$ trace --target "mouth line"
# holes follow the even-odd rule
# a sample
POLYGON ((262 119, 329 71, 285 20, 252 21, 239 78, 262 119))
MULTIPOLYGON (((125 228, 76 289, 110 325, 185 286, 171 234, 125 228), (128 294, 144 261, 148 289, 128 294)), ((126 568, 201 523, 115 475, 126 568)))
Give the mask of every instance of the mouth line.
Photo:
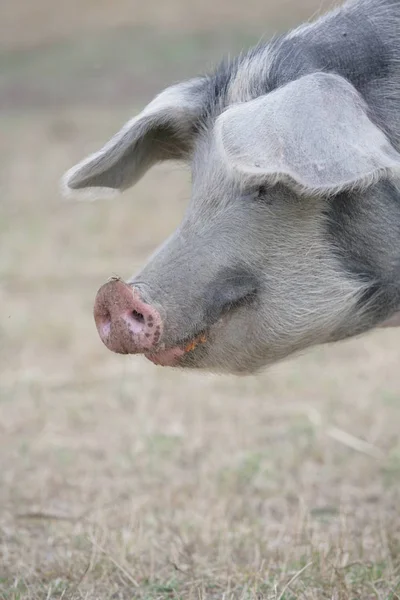
POLYGON ((245 297, 236 302, 232 302, 218 319, 210 321, 208 325, 200 329, 200 328, 193 327, 194 333, 181 339, 170 347, 174 348, 179 347, 184 347, 185 352, 190 352, 195 349, 198 345, 206 343, 210 331, 217 325, 225 322, 227 317, 230 316, 240 308, 245 305, 249 305, 249 299, 253 299, 255 294, 253 292, 245 297))
POLYGON ((162 366, 179 366, 183 358, 191 355, 195 350, 205 346, 210 340, 210 335, 213 330, 220 325, 224 324, 228 318, 242 306, 249 303, 249 298, 254 299, 254 294, 250 294, 239 302, 232 302, 229 307, 217 320, 209 322, 208 325, 200 329, 193 328, 193 333, 172 343, 154 350, 146 352, 144 356, 153 363, 162 366))
POLYGON ((196 346, 200 344, 204 344, 207 340, 209 332, 214 324, 215 323, 210 323, 210 324, 201 328, 193 327, 193 333, 181 339, 172 346, 177 347, 178 346, 184 348, 185 352, 189 352, 193 350, 196 346))
POLYGON ((183 356, 194 351, 199 345, 204 345, 208 340, 208 333, 211 329, 211 325, 197 332, 163 348, 157 349, 148 352, 144 355, 148 358, 156 357, 162 354, 177 351, 183 356))
POLYGON ((216 323, 210 324, 206 327, 199 329, 194 333, 180 340, 166 346, 144 353, 145 358, 157 366, 174 367, 183 366, 184 359, 189 358, 206 345, 209 340, 210 331, 214 326, 223 321, 221 317, 216 323))

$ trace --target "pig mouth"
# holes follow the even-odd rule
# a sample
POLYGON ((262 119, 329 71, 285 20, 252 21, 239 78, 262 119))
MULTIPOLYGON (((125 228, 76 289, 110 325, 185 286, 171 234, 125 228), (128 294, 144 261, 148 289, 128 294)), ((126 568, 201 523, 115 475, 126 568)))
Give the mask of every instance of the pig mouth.
POLYGON ((255 294, 248 296, 242 301, 231 304, 217 320, 212 320, 202 330, 194 328, 195 332, 170 346, 165 347, 161 349, 156 349, 147 351, 144 356, 153 363, 158 366, 175 367, 182 367, 186 366, 193 367, 209 345, 213 343, 213 341, 220 330, 224 328, 240 307, 246 304, 247 306, 255 300, 255 294))
POLYGON ((205 345, 209 338, 209 329, 205 329, 193 336, 189 337, 175 345, 165 349, 152 352, 147 352, 144 356, 154 364, 158 366, 178 366, 183 360, 185 358, 192 355, 196 349, 205 345))

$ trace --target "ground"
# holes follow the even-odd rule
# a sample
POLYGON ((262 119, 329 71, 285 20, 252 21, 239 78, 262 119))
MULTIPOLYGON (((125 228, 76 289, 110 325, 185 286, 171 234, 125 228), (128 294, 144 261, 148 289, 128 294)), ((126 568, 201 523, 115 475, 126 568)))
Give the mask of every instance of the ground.
POLYGON ((55 5, 45 0, 28 3, 16 0, 4 8, 0 26, 0 187, 1 191, 0 250, 0 600, 73 599, 319 600, 400 599, 400 438, 400 357, 399 330, 380 331, 331 347, 317 348, 254 377, 240 378, 183 373, 155 367, 141 358, 114 356, 101 345, 92 319, 92 305, 97 288, 113 273, 128 278, 179 221, 189 194, 189 174, 177 166, 159 166, 120 199, 92 204, 61 202, 57 184, 63 172, 108 137, 162 86, 210 66, 221 56, 259 39, 262 29, 269 32, 310 15, 319 5, 286 3, 170 0, 129 3, 84 2, 55 5))

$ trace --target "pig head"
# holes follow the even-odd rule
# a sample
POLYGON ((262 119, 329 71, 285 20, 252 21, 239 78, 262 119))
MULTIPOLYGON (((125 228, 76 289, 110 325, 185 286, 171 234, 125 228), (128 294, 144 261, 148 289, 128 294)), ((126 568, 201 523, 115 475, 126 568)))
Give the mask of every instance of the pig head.
POLYGON ((400 302, 400 44, 397 33, 400 20, 400 4, 387 1, 386 12, 381 10, 385 1, 352 2, 328 16, 220 66, 215 73, 172 86, 160 94, 101 149, 65 174, 64 192, 100 194, 127 190, 156 162, 174 159, 190 164, 192 176, 192 196, 180 226, 154 254, 140 273, 126 281, 111 279, 98 292, 93 313, 102 342, 113 352, 144 355, 157 364, 247 374, 313 345, 341 340, 385 324, 395 324, 400 302))

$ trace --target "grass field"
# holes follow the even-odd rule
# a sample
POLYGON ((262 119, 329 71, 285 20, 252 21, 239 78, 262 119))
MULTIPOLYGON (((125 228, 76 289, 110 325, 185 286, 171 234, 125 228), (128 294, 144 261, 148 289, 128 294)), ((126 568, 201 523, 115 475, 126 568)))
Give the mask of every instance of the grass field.
POLYGON ((57 181, 65 170, 102 142, 162 86, 214 64, 219 57, 258 40, 263 29, 271 32, 305 17, 320 7, 316 3, 203 1, 89 2, 61 4, 18 1, 2 8, 0 66, 0 476, 0 599, 129 600, 218 600, 394 600, 400 598, 400 332, 381 331, 336 346, 319 348, 251 378, 220 377, 162 370, 139 358, 113 356, 99 342, 92 316, 93 299, 99 286, 113 273, 128 278, 179 221, 190 191, 188 173, 176 166, 154 168, 131 192, 115 201, 72 205, 60 200, 57 181))

